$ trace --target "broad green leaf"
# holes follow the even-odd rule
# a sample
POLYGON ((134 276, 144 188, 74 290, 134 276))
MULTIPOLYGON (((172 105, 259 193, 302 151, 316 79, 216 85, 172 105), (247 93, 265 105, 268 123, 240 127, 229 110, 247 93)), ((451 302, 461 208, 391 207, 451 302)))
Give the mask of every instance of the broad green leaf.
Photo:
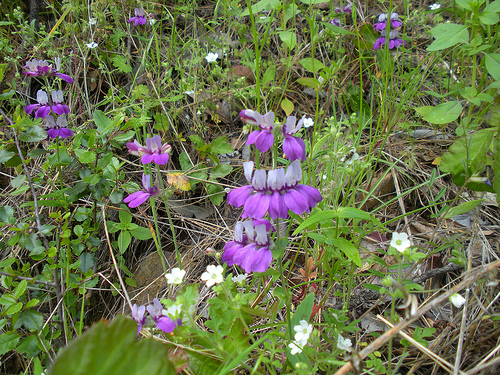
POLYGON ((287 116, 290 116, 294 109, 294 105, 289 99, 285 98, 284 98, 281 103, 281 107, 284 111, 287 116))
POLYGON ((3 149, 5 150, 0 150, 0 163, 4 163, 11 159, 15 154, 14 152, 3 149))
POLYGON ((461 43, 461 44, 469 42, 469 34, 468 29, 466 25, 461 25, 450 23, 444 23, 437 26, 431 30, 431 33, 436 39, 431 45, 427 47, 427 51, 435 51, 445 49, 453 46, 456 44, 461 43))
POLYGON ((125 205, 121 205, 121 209, 119 212, 119 217, 120 223, 125 224, 130 224, 132 220, 132 216, 125 205))
POLYGON ((122 230, 119 235, 118 240, 118 247, 121 254, 123 254, 127 249, 131 241, 131 237, 130 232, 126 230, 122 230))
POLYGON ((265 85, 270 82, 274 81, 275 77, 276 70, 276 66, 275 65, 271 65, 273 66, 268 67, 265 72, 262 79, 262 85, 265 85))
POLYGON ((21 280, 15 289, 13 293, 16 299, 19 299, 25 292, 27 288, 27 280, 21 280))
POLYGON ((138 228, 131 229, 130 232, 133 237, 140 240, 146 240, 152 238, 152 234, 150 229, 141 227, 136 227, 138 228))
POLYGON ((496 53, 485 53, 485 65, 488 72, 495 80, 500 80, 500 54, 496 53))
POLYGON ((43 140, 47 138, 47 134, 45 130, 39 126, 37 125, 33 125, 28 127, 25 131, 20 133, 18 138, 22 141, 27 142, 37 142, 43 140))
POLYGON ((494 12, 496 13, 500 12, 500 0, 496 0, 487 5, 483 11, 486 12, 494 12))
POLYGON ((19 175, 12 180, 11 179, 11 183, 12 187, 17 189, 18 188, 24 183, 26 179, 26 175, 22 174, 20 175, 19 175))
POLYGON ((13 327, 17 329, 23 325, 27 330, 31 332, 38 331, 42 328, 44 321, 43 315, 37 311, 33 309, 28 309, 30 310, 23 311, 13 327))
POLYGON ((79 258, 80 262, 79 269, 82 273, 86 273, 88 271, 93 267, 94 263, 94 260, 93 255, 87 252, 84 252, 80 254, 79 258))
POLYGON ((308 77, 304 77, 303 78, 299 78, 296 82, 302 85, 310 87, 314 89, 318 89, 320 85, 320 82, 315 78, 308 77))
POLYGON ((460 102, 456 101, 449 102, 443 103, 435 107, 424 116, 423 120, 433 124, 446 124, 451 122, 457 119, 460 115, 462 111, 462 106, 460 102))
POLYGON ((482 23, 486 25, 494 25, 499 22, 499 15, 496 13, 494 12, 484 11, 480 13, 479 18, 482 23))
POLYGON ((301 65, 308 71, 315 73, 325 67, 323 63, 318 60, 314 58, 305 58, 297 62, 301 65))
POLYGON ((11 332, 7 332, 7 333, 0 334, 0 355, 3 355, 8 352, 16 348, 18 342, 20 338, 21 337, 17 334, 11 332))
POLYGON ((17 347, 16 350, 22 353, 24 353, 31 357, 35 356, 36 355, 40 352, 38 345, 39 342, 36 334, 32 334, 22 340, 17 347))
POLYGON ((215 180, 213 179, 224 177, 229 174, 232 170, 232 166, 228 164, 219 164, 219 165, 213 168, 210 173, 210 179, 215 180))
POLYGON ((175 370, 168 360, 166 345, 152 339, 136 341, 137 325, 133 320, 124 316, 118 316, 108 325, 100 321, 79 337, 75 339, 57 356, 50 375, 86 375, 90 374, 95 375, 175 375, 175 370))
MULTIPOLYGON (((251 6, 252 13, 255 17, 255 14, 264 10, 268 10, 273 9, 277 6, 281 5, 281 1, 279 0, 262 0, 251 6)), ((247 7, 240 15, 240 17, 242 17, 250 15, 249 9, 247 7)))
POLYGON ((234 152, 234 150, 229 143, 226 136, 219 136, 218 138, 213 141, 212 142, 212 151, 217 154, 221 154, 230 153, 234 152))
POLYGON ((132 68, 128 63, 128 61, 126 57, 122 55, 118 55, 112 58, 113 64, 120 72, 125 73, 130 73, 132 72, 132 68))
POLYGON ((444 217, 446 219, 448 219, 465 213, 470 211, 476 207, 481 204, 481 202, 485 200, 483 199, 479 199, 477 200, 469 201, 452 208, 448 211, 444 217))
POLYGON ((13 225, 14 223, 15 225, 16 220, 14 217, 14 210, 12 207, 5 205, 7 206, 1 207, 0 208, 0 222, 13 225))
POLYGON ((322 3, 325 3, 325 0, 299 0, 303 3, 309 5, 314 5, 322 3))
POLYGON ((347 257, 350 260, 354 263, 359 267, 361 268, 362 267, 362 263, 361 258, 359 254, 359 250, 349 241, 344 238, 339 238, 333 239, 331 238, 330 240, 334 246, 340 249, 347 257))
POLYGON ((293 50, 293 49, 296 45, 297 41, 296 34, 293 32, 287 31, 283 31, 279 33, 279 36, 283 43, 287 46, 289 50, 293 50))
POLYGON ((79 161, 84 164, 95 162, 96 156, 95 152, 87 150, 79 149, 77 149, 74 151, 79 161))
POLYGON ((22 309, 23 305, 23 303, 21 302, 19 302, 15 304, 10 306, 5 312, 5 314, 10 315, 14 314, 18 312, 22 309))
POLYGON ((207 183, 206 185, 206 189, 210 199, 216 206, 219 206, 222 202, 224 198, 224 190, 222 186, 214 184, 207 183))

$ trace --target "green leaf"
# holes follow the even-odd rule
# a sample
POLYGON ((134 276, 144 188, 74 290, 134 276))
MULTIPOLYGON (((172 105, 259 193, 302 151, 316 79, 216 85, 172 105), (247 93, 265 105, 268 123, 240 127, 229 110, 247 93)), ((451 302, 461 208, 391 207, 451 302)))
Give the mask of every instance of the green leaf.
POLYGON ((15 304, 10 306, 5 312, 5 314, 10 315, 14 314, 18 312, 22 309, 23 305, 23 303, 21 302, 19 302, 15 304))
POLYGON ((132 216, 128 211, 128 210, 125 205, 121 205, 121 209, 122 208, 119 212, 119 218, 121 223, 124 224, 130 224, 132 220, 132 216))
POLYGON ((5 207, 0 207, 0 222, 13 225, 14 223, 15 225, 16 220, 14 217, 14 211, 12 207, 8 206, 3 206, 5 207))
POLYGON ((218 178, 224 177, 229 174, 232 170, 233 169, 231 165, 227 164, 219 164, 211 170, 210 175, 210 179, 214 180, 218 178))
POLYGON ((52 369, 51 375, 65 375, 69 374, 76 375, 141 375, 145 374, 152 375, 174 375, 175 371, 166 354, 166 345, 152 339, 136 341, 137 325, 132 319, 123 316, 119 316, 107 325, 101 321, 79 337, 75 339, 57 356, 52 369))
POLYGON ((121 254, 123 254, 127 249, 131 241, 131 237, 130 232, 126 230, 122 230, 119 235, 118 240, 118 247, 120 251, 121 254))
MULTIPOLYGON (((255 14, 260 12, 264 10, 274 9, 276 6, 280 4, 280 0, 262 0, 257 3, 251 6, 252 13, 255 17, 255 14)), ((247 7, 240 15, 240 17, 251 15, 247 7)))
POLYGON ((285 98, 284 98, 281 103, 281 107, 284 111, 287 116, 290 116, 294 109, 294 105, 289 99, 285 98))
POLYGON ((291 50, 296 46, 297 40, 296 35, 294 32, 286 31, 281 31, 283 32, 279 32, 279 36, 282 41, 287 47, 290 51, 291 50))
POLYGON ((444 23, 437 26, 431 30, 431 33, 436 39, 432 44, 427 47, 427 51, 435 51, 445 49, 453 46, 456 44, 461 43, 461 44, 469 42, 469 34, 468 29, 466 25, 461 25, 450 23, 444 23))
POLYGON ((88 271, 93 267, 94 263, 94 260, 93 255, 87 252, 84 252, 80 254, 79 258, 80 262, 79 269, 82 273, 86 273, 88 271))
POLYGON ((330 240, 333 245, 339 249, 346 255, 348 259, 355 263, 358 267, 362 268, 362 263, 359 251, 352 243, 344 238, 331 238, 330 240))
POLYGON ((36 355, 41 351, 38 347, 39 342, 36 334, 32 334, 22 340, 17 347, 16 350, 22 353, 24 353, 31 357, 32 357, 36 355))
POLYGON ((480 12, 479 18, 482 23, 486 25, 494 25, 499 22, 499 15, 494 12, 490 12, 485 10, 481 14, 480 12))
POLYGON ((47 138, 47 134, 45 130, 39 126, 37 125, 33 125, 28 127, 25 131, 20 133, 18 138, 22 141, 27 142, 37 142, 43 140, 47 138))
POLYGON ((43 315, 37 311, 33 309, 29 309, 21 313, 20 318, 15 322, 14 328, 17 329, 22 325, 31 332, 38 331, 42 328, 44 321, 43 315))
POLYGON ((96 156, 95 152, 87 150, 79 149, 77 149, 74 151, 79 161, 84 164, 91 163, 95 162, 96 156))
POLYGON ((17 286, 14 290, 14 292, 13 292, 16 299, 19 299, 25 292, 27 288, 27 280, 21 280, 17 286))
POLYGON ((316 78, 304 77, 303 78, 299 78, 296 82, 302 85, 313 88, 313 89, 317 89, 320 87, 320 83, 316 78))
POLYGON ((495 80, 500 80, 500 54, 494 53, 485 53, 485 65, 488 72, 495 80))
POLYGON ((265 85, 270 82, 274 81, 275 77, 276 70, 276 66, 275 65, 271 65, 273 66, 268 67, 265 72, 263 76, 261 84, 264 85, 265 85))
POLYGON ((308 71, 315 73, 324 68, 325 67, 323 63, 318 60, 314 58, 305 58, 297 62, 300 64, 308 71))
MULTIPOLYGON (((333 32, 337 34, 350 35, 357 35, 347 30, 337 26, 329 23, 330 22, 325 22, 321 23, 321 25, 329 29, 333 32)), ((372 45, 373 43, 376 40, 373 40, 372 45)))
POLYGON ((218 138, 213 141, 212 142, 212 149, 213 153, 218 154, 232 153, 234 150, 229 143, 226 136, 219 136, 218 138))
MULTIPOLYGON (((299 322, 302 320, 309 322, 314 304, 314 293, 309 293, 297 308, 291 319, 292 330, 294 326, 301 324, 299 322)), ((292 356, 290 348, 287 345, 285 350, 287 359, 291 362, 293 369, 299 363, 305 364, 310 368, 310 361, 305 353, 299 353, 292 356)), ((288 332, 288 336, 292 341, 296 332, 292 331, 293 332, 288 332)))
POLYGON ((481 204, 481 202, 485 200, 483 199, 479 199, 477 200, 469 201, 452 208, 448 211, 444 217, 446 219, 448 219, 465 213, 470 211, 476 207, 481 204))
POLYGON ((451 122, 457 119, 460 115, 462 111, 462 106, 460 102, 456 101, 449 102, 443 103, 435 107, 423 117, 423 120, 433 124, 446 124, 451 122))
POLYGON ((3 355, 8 352, 16 348, 18 342, 20 338, 21 337, 17 334, 10 332, 6 332, 8 333, 1 334, 0 337, 0 355, 3 355))
POLYGON ((128 61, 125 56, 121 55, 116 55, 116 56, 112 58, 113 64, 120 72, 125 73, 131 73, 132 71, 131 65, 127 64, 128 61))
POLYGON ((141 227, 137 227, 135 228, 130 230, 131 235, 135 238, 141 240, 146 240, 152 238, 152 234, 150 229, 141 227))
POLYGON ((219 206, 222 202, 224 198, 224 190, 222 186, 208 183, 206 185, 207 192, 209 195, 210 200, 217 206, 219 206))
POLYGON ((10 181, 12 187, 16 189, 20 187, 25 181, 26 179, 26 175, 22 174, 20 175, 19 175, 10 181))
POLYGON ((0 163, 4 163, 11 159, 15 154, 14 152, 3 149, 5 150, 0 150, 0 163))

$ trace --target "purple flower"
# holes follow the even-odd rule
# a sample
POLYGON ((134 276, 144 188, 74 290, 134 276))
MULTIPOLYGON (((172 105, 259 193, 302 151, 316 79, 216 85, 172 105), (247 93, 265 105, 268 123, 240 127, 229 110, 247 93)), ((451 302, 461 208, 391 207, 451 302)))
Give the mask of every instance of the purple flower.
MULTIPOLYGON (((391 30, 389 34, 389 49, 392 49, 397 48, 402 45, 404 45, 404 41, 402 39, 398 38, 398 31, 396 30, 391 30)), ((385 35, 385 30, 381 33, 382 37, 377 39, 373 46, 374 50, 377 50, 383 46, 386 42, 387 38, 385 35)))
POLYGON ((167 143, 161 145, 161 138, 158 134, 151 138, 146 138, 146 147, 142 146, 136 141, 127 143, 127 147, 129 152, 133 155, 140 156, 142 164, 148 164, 154 161, 158 165, 163 165, 167 163, 169 159, 169 154, 168 154, 171 150, 171 146, 167 143))
POLYGON ((142 306, 138 307, 135 303, 132 308, 132 314, 131 312, 132 317, 136 322, 138 324, 138 328, 137 335, 139 334, 142 328, 146 321, 145 312, 145 306, 142 306))
POLYGON ((130 23, 134 22, 134 26, 143 25, 146 23, 146 14, 143 8, 135 8, 134 10, 135 16, 130 18, 128 21, 130 23))
POLYGON ((63 104, 63 94, 62 90, 56 90, 51 93, 53 103, 52 107, 52 111, 58 115, 67 114, 69 113, 69 108, 67 105, 63 104))
POLYGON ((299 137, 292 136, 297 133, 301 128, 303 124, 305 117, 304 115, 297 123, 295 116, 288 116, 286 121, 283 127, 283 133, 285 138, 283 144, 283 150, 286 157, 291 161, 298 160, 305 161, 305 144, 303 140, 299 137))
POLYGON ((339 27, 341 26, 340 24, 340 20, 339 18, 335 18, 331 20, 330 19, 329 23, 335 26, 339 27))
POLYGON ((36 108, 35 114, 35 118, 44 118, 49 114, 51 109, 50 105, 48 105, 48 97, 46 92, 42 90, 38 90, 37 95, 37 104, 33 104, 29 105, 24 109, 27 114, 31 114, 36 108))
POLYGON ((56 124, 53 115, 47 115, 45 118, 47 130, 48 137, 52 139, 59 137, 63 138, 67 138, 73 135, 73 131, 67 128, 67 122, 66 115, 65 114, 58 116, 56 124))
POLYGON ((162 304, 155 298, 152 305, 147 306, 147 310, 155 323, 156 323, 157 327, 158 328, 166 333, 170 333, 174 330, 176 326, 181 324, 180 320, 177 321, 177 325, 167 314, 167 311, 163 309, 162 304))
POLYGON ((245 176, 251 185, 239 187, 233 190, 228 194, 228 203, 236 207, 244 206, 242 217, 247 218, 260 219, 268 213, 273 220, 279 217, 284 219, 288 217, 288 209, 299 215, 305 212, 310 212, 310 209, 323 199, 317 189, 306 185, 298 184, 302 177, 302 173, 299 160, 295 160, 289 166, 285 174, 284 168, 270 170, 266 180, 266 171, 262 169, 256 171, 252 178, 253 162, 243 162, 245 176))
MULTIPOLYGON (((380 13, 378 20, 379 22, 374 25, 374 29, 377 31, 381 31, 385 29, 387 24, 388 14, 384 13, 382 13, 381 15, 380 13)), ((398 14, 394 12, 394 13, 391 14, 390 20, 391 28, 393 29, 398 28, 402 26, 402 22, 400 20, 399 22, 398 14)))
POLYGON ((143 203, 149 198, 155 195, 159 194, 159 189, 155 186, 150 186, 150 180, 151 176, 143 174, 142 181, 144 189, 133 193, 124 199, 124 202, 127 203, 130 208, 135 208, 143 203))
POLYGON ((239 265, 246 273, 255 272, 263 272, 267 270, 272 260, 272 254, 270 248, 271 242, 268 236, 268 231, 271 230, 275 231, 275 229, 268 220, 264 219, 258 220, 249 220, 242 222, 237 222, 235 229, 234 239, 226 244, 224 248, 225 252, 222 256, 222 260, 230 266, 234 264, 239 265))
POLYGON ((69 83, 73 83, 73 79, 69 76, 58 72, 60 68, 60 59, 58 56, 55 60, 56 67, 55 68, 45 60, 38 60, 34 59, 27 62, 23 68, 26 69, 22 72, 25 74, 36 77, 43 76, 56 76, 60 78, 69 83))
POLYGON ((262 115, 255 111, 246 109, 248 110, 242 110, 239 115, 242 121, 246 123, 259 126, 259 130, 253 131, 249 136, 246 143, 248 145, 254 144, 258 150, 262 152, 266 152, 272 146, 274 141, 274 137, 272 133, 274 126, 274 120, 275 116, 274 112, 269 112, 264 115, 262 115))
POLYGON ((342 8, 336 7, 335 10, 336 13, 347 13, 351 14, 352 12, 352 3, 348 3, 347 5, 342 8))

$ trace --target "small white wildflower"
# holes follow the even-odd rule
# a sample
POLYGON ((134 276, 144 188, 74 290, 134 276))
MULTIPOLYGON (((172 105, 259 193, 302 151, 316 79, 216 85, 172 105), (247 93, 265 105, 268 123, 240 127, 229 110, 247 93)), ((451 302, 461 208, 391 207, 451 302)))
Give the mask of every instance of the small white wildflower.
POLYGON ((314 120, 312 118, 308 117, 304 118, 303 124, 304 128, 308 128, 313 126, 314 124, 314 120))
POLYGON ((430 5, 430 10, 435 11, 433 10, 437 10, 441 8, 441 4, 437 3, 433 3, 435 4, 430 5))
POLYGON ((324 81, 324 78, 321 76, 320 77, 319 75, 318 80, 321 85, 324 81))
POLYGON ((211 287, 215 284, 220 283, 224 280, 222 275, 223 271, 223 267, 219 265, 215 266, 216 265, 210 265, 208 266, 207 267, 207 271, 205 272, 201 275, 201 280, 206 281, 206 283, 207 287, 211 287))
POLYGON ((205 58, 208 63, 210 63, 215 62, 218 58, 219 57, 218 53, 213 53, 211 52, 207 54, 205 58))
POLYGON ((307 340, 303 341, 299 341, 295 340, 288 345, 288 346, 291 350, 291 355, 294 355, 298 353, 302 353, 302 351, 303 347, 307 344, 307 340))
POLYGON ((165 274, 166 279, 168 284, 181 284, 184 276, 185 276, 186 272, 185 270, 181 270, 180 268, 173 268, 170 273, 165 274))
POLYGON ((456 308, 459 308, 466 303, 466 299, 459 294, 457 293, 456 293, 449 297, 450 301, 456 308))
POLYGON ((235 276, 232 277, 232 281, 240 286, 244 286, 246 282, 247 281, 245 281, 248 276, 248 274, 244 273, 246 274, 242 274, 235 276))
POLYGON ((95 25, 97 23, 97 19, 95 18, 90 18, 88 23, 90 24, 88 25, 95 25))
POLYGON ((392 236, 392 239, 389 245, 395 248, 400 252, 404 252, 407 248, 411 246, 411 244, 406 233, 400 233, 394 232, 392 236))
POLYGON ((337 347, 342 350, 350 351, 351 353, 352 349, 352 343, 350 339, 344 339, 339 333, 337 343, 337 347))
POLYGON ((294 337, 296 342, 297 341, 307 341, 313 328, 312 324, 311 326, 307 321, 304 320, 300 320, 299 325, 294 326, 294 331, 296 332, 294 337))
POLYGON ((177 319, 180 316, 181 312, 182 304, 177 304, 179 305, 173 305, 166 310, 166 314, 173 319, 177 319))
POLYGON ((342 157, 340 161, 346 165, 350 165, 355 161, 360 159, 359 154, 357 154, 356 149, 353 147, 352 146, 349 150, 349 152, 343 157, 342 157))
POLYGON ((231 190, 230 188, 226 187, 225 189, 224 187, 224 192, 228 194, 231 190))
POLYGON ((157 21, 153 18, 150 18, 148 21, 149 25, 154 25, 156 22, 157 21))
POLYGON ((93 49, 98 47, 98 43, 97 43, 93 41, 91 42, 85 45, 88 47, 86 48, 93 49))
POLYGON ((259 16, 260 20, 264 20, 268 17, 266 16, 260 16, 260 18, 259 16))
POLYGON ((193 90, 190 90, 183 92, 187 95, 193 95, 194 93, 194 91, 193 90))

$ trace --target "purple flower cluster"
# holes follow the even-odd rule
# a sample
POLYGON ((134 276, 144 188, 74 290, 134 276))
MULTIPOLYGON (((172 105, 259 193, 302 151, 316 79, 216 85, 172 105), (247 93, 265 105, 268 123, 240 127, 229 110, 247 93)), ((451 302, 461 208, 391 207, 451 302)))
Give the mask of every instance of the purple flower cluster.
POLYGON ((254 163, 251 161, 243 163, 245 176, 250 184, 232 190, 228 195, 228 203, 236 207, 244 207, 242 218, 262 219, 267 213, 273 219, 279 217, 283 219, 287 218, 289 210, 299 215, 305 212, 309 213, 311 208, 321 201, 322 197, 318 190, 312 187, 298 183, 303 178, 299 160, 296 160, 288 166, 287 172, 282 168, 271 170, 267 174, 264 169, 257 170, 252 177, 254 163))
POLYGON ((352 14, 352 3, 348 3, 346 6, 342 7, 343 8, 337 7, 335 8, 335 12, 340 14, 343 13, 348 14, 352 14))
POLYGON ((247 144, 254 144, 259 151, 265 152, 271 148, 277 135, 283 139, 283 150, 286 156, 291 162, 286 170, 282 168, 273 169, 268 171, 261 169, 254 171, 254 162, 243 162, 244 174, 249 184, 230 191, 227 198, 230 205, 237 207, 244 207, 242 218, 248 218, 248 220, 237 222, 233 240, 225 245, 222 260, 229 265, 238 265, 246 272, 264 272, 270 265, 272 261, 270 231, 276 231, 267 218, 263 218, 267 215, 272 219, 282 218, 286 219, 290 211, 298 215, 308 212, 322 200, 321 194, 316 188, 299 183, 302 178, 301 161, 305 161, 305 142, 296 135, 303 125, 305 117, 298 121, 295 116, 288 116, 282 127, 274 123, 275 115, 272 111, 262 115, 255 111, 247 109, 240 112, 240 116, 246 124, 258 125, 259 129, 252 132, 248 137, 247 144))
POLYGON ((146 323, 146 317, 145 315, 146 309, 149 313, 151 318, 158 328, 166 333, 170 333, 174 330, 176 326, 180 326, 182 323, 181 319, 169 316, 167 312, 163 307, 159 300, 155 298, 152 305, 138 307, 137 304, 133 304, 131 315, 138 325, 137 335, 139 334, 142 328, 146 323))
MULTIPOLYGON (((40 89, 37 93, 37 103, 25 106, 25 111, 29 116, 34 110, 35 114, 35 118, 44 118, 47 132, 49 138, 54 139, 58 137, 62 138, 66 138, 73 135, 73 131, 67 128, 67 119, 66 115, 69 114, 69 107, 64 103, 63 90, 51 90, 52 106, 49 102, 49 98, 46 91, 40 89), (52 112, 59 116, 56 121, 52 115, 49 114, 52 112)), ((73 79, 69 76, 58 72, 60 68, 60 58, 55 58, 55 68, 45 60, 34 60, 28 61, 24 67, 24 73, 32 77, 42 77, 53 76, 58 77, 69 83, 73 83, 73 79)))
POLYGON ((151 15, 147 15, 144 9, 142 8, 135 8, 134 11, 135 16, 130 18, 129 18, 128 22, 131 23, 133 22, 135 26, 141 25, 145 25, 147 21, 147 17, 151 17, 151 15))
MULTIPOLYGON (((127 143, 128 152, 133 155, 141 157, 141 164, 147 164, 153 162, 159 165, 165 165, 169 160, 169 152, 171 152, 171 146, 167 143, 162 144, 160 135, 154 135, 156 136, 146 138, 146 147, 142 146, 137 140, 127 143)), ((151 197, 159 194, 160 192, 157 186, 151 186, 151 176, 149 175, 143 174, 142 181, 143 185, 143 189, 133 193, 124 199, 124 202, 131 208, 137 207, 146 201, 151 197)))
POLYGON ((399 38, 399 30, 403 23, 399 19, 398 14, 394 12, 395 13, 391 13, 390 17, 385 13, 380 14, 378 21, 374 26, 375 30, 380 32, 381 37, 377 39, 373 46, 374 50, 378 50, 388 41, 389 45, 389 49, 397 48, 402 45, 404 45, 404 41, 399 38), (390 28, 386 26, 389 22, 390 28))
POLYGON ((243 268, 246 273, 255 272, 264 272, 269 266, 272 260, 271 246, 271 242, 268 235, 269 230, 276 230, 267 219, 254 220, 238 221, 235 227, 234 239, 226 244, 224 248, 225 251, 221 259, 230 266, 236 264, 243 268))
MULTIPOLYGON (((274 143, 274 138, 273 131, 278 128, 274 123, 275 115, 273 112, 269 112, 264 115, 252 110, 247 109, 240 112, 240 117, 246 124, 258 125, 259 129, 252 132, 249 136, 246 143, 248 145, 254 144, 257 149, 262 152, 268 151, 274 143)), ((288 116, 286 121, 282 128, 282 137, 284 138, 283 149, 286 157, 291 161, 299 159, 305 161, 305 145, 302 139, 294 136, 301 128, 304 122, 305 116, 297 123, 295 116, 288 116)))

